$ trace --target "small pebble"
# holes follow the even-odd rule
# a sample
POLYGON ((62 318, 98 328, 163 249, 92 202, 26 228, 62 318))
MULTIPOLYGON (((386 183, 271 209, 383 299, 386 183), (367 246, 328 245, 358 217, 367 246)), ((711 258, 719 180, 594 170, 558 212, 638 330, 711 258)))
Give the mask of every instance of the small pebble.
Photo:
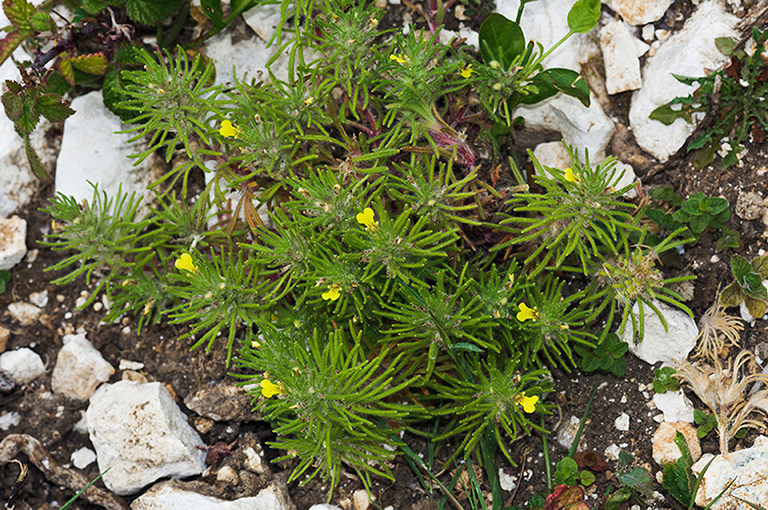
POLYGON ((94 311, 99 311, 103 308, 103 304, 100 302, 96 302, 93 306, 94 311))
POLYGON ((67 298, 65 296, 61 294, 57 294, 56 296, 56 300, 61 303, 65 301, 64 300, 67 298))
POLYGON ((720 260, 718 256, 715 254, 710 258, 710 262, 712 263, 716 263, 720 260))
POLYGON ((66 312, 64 316, 65 319, 69 319, 72 318, 73 314, 70 312, 66 312))

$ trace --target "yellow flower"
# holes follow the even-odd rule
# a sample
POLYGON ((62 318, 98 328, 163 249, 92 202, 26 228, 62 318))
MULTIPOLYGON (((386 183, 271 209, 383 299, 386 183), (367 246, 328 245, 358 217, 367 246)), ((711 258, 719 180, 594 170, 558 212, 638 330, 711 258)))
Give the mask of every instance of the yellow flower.
POLYGON ((568 182, 580 183, 581 179, 579 175, 575 173, 574 172, 571 168, 566 168, 564 172, 565 172, 565 177, 564 175, 565 180, 570 181, 568 182))
POLYGON ((532 309, 528 307, 525 303, 521 302, 519 306, 520 311, 516 315, 517 319, 521 322, 523 322, 529 319, 536 321, 540 318, 540 314, 536 306, 532 309))
POLYGON ((517 404, 522 406, 525 413, 533 413, 535 410, 535 406, 539 399, 538 395, 529 397, 525 395, 525 391, 521 393, 516 395, 514 399, 517 404))
POLYGON ((360 224, 364 225, 367 231, 371 232, 375 231, 378 226, 378 222, 374 221, 374 211, 370 208, 365 208, 363 212, 356 215, 356 219, 360 224))
POLYGON ((492 89, 498 91, 502 89, 503 88, 503 84, 499 82, 496 82, 492 87, 492 89))
POLYGON ((399 63, 400 64, 405 64, 409 62, 409 58, 407 55, 403 54, 398 55, 394 54, 391 54, 389 58, 399 63))
POLYGON ((189 271, 193 273, 197 273, 198 269, 194 264, 192 258, 188 253, 185 253, 180 256, 180 258, 175 261, 175 267, 180 270, 184 270, 189 271))
POLYGON ((322 294, 323 301, 324 300, 334 301, 340 297, 341 286, 335 283, 330 285, 328 291, 322 294))
POLYGON ((462 77, 466 79, 470 78, 473 72, 475 72, 472 68, 472 64, 469 64, 468 66, 463 69, 460 73, 462 77))
POLYGON ((314 98, 313 96, 309 96, 304 102, 305 105, 308 106, 314 103, 314 98))
POLYGON ((269 398, 278 395, 285 394, 285 389, 282 383, 274 383, 268 379, 263 379, 260 384, 261 388, 261 392, 264 397, 269 398))
POLYGON ((221 127, 219 130, 220 135, 226 137, 232 137, 237 138, 239 137, 240 129, 229 120, 225 120, 221 122, 221 127))

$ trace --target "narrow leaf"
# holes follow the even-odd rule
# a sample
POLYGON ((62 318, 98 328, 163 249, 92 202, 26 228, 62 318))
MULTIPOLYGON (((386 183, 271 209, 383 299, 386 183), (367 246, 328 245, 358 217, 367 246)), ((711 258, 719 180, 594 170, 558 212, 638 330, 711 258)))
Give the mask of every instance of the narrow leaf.
POLYGON ((24 144, 25 152, 33 174, 40 180, 46 180, 50 179, 50 175, 40 159, 36 152, 32 147, 28 135, 24 135, 24 144))

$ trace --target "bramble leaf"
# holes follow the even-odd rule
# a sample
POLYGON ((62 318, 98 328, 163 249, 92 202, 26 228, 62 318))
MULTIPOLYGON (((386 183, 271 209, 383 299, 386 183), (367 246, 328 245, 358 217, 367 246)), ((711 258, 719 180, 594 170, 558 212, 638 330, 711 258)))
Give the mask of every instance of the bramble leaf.
POLYGON ((23 31, 32 30, 31 20, 36 11, 35 6, 25 0, 3 0, 3 10, 10 23, 17 29, 23 31))
POLYGON ((162 21, 179 11, 184 0, 128 0, 126 7, 128 15, 134 21, 147 25, 153 25, 162 21))
POLYGON ((62 102, 62 98, 54 94, 44 94, 40 96, 39 95, 37 103, 41 115, 43 115, 49 122, 56 122, 64 120, 75 113, 69 106, 62 102))
POLYGON ((74 68, 89 74, 96 75, 102 75, 106 72, 108 63, 105 54, 100 52, 92 54, 78 56, 70 59, 71 64, 74 68))

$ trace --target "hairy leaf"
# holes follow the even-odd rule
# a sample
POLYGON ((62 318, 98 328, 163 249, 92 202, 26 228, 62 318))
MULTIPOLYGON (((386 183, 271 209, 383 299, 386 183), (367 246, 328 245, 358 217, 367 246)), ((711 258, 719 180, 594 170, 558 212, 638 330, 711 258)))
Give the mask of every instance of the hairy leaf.
POLYGON ((44 94, 38 97, 38 107, 41 114, 50 122, 56 122, 64 120, 75 113, 69 106, 63 103, 61 97, 54 94, 44 94))

